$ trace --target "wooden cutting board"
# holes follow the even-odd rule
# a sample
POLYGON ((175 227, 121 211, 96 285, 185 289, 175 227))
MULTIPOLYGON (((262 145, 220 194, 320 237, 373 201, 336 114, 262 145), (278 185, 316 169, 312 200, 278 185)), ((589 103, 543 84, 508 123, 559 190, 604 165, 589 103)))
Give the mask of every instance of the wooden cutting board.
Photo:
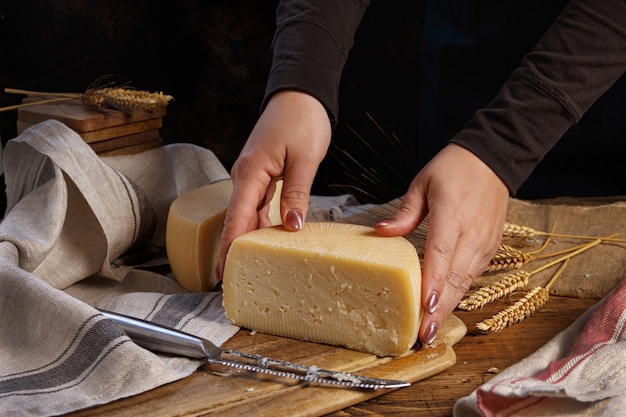
MULTIPOLYGON (((162 118, 154 118, 141 121, 99 129, 88 131, 75 131, 82 137, 85 142, 90 144, 109 140, 120 137, 125 137, 131 135, 141 134, 147 132, 157 132, 157 136, 160 129, 163 125, 162 118)), ((19 134, 28 128, 33 126, 37 123, 27 123, 21 120, 17 120, 17 133, 19 134)))
MULTIPOLYGON (((165 107, 160 107, 152 111, 135 111, 131 113, 126 113, 119 110, 106 108, 96 109, 86 106, 78 99, 69 101, 37 105, 25 107, 18 109, 18 120, 26 124, 36 124, 51 119, 57 120, 65 124, 78 133, 89 132, 106 128, 125 126, 137 122, 164 117, 165 115, 165 107)), ((136 133, 136 130, 127 133, 136 133)))
MULTIPOLYGON (((159 129, 163 126, 163 117, 166 113, 165 107, 160 107, 152 111, 135 111, 128 113, 119 110, 108 108, 101 108, 97 109, 84 105, 80 99, 67 101, 32 105, 18 109, 17 133, 21 134, 24 130, 38 123, 51 119, 60 121, 80 135, 83 140, 90 145, 95 152, 101 156, 128 154, 149 150, 162 145, 159 129)), ((46 97, 28 97, 23 101, 30 103, 40 101, 46 97)))
MULTIPOLYGON (((319 416, 333 412, 389 392, 385 389, 373 390, 364 390, 322 386, 310 386, 297 381, 244 371, 238 371, 208 363, 188 377, 145 393, 97 407, 70 414, 74 417, 97 416, 133 417, 142 416, 221 416, 319 416)), ((452 314, 442 327, 433 345, 412 351, 400 358, 381 358, 367 354, 330 346, 261 334, 254 334, 242 329, 222 347, 235 349, 293 362, 344 372, 355 373, 378 378, 404 380, 414 383, 446 370, 456 362, 456 356, 452 346, 466 334, 467 329, 463 322, 452 314)))

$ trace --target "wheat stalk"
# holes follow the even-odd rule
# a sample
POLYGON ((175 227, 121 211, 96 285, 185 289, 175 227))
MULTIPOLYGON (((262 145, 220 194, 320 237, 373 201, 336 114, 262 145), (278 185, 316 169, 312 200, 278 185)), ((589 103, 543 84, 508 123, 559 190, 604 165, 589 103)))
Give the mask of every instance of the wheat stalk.
POLYGON ((524 264, 535 258, 532 254, 528 254, 510 246, 505 244, 500 244, 500 245, 493 257, 488 264, 485 272, 494 272, 503 271, 521 268, 524 264))
MULTIPOLYGON (((536 255, 544 250, 548 245, 552 237, 548 237, 540 248, 534 251, 525 253, 508 245, 501 243, 498 249, 488 264, 485 272, 496 272, 506 270, 518 269, 528 262, 536 258, 536 255)), ((551 229, 554 231, 556 227, 556 221, 551 229)))
POLYGON ((31 96, 45 96, 63 98, 71 99, 75 99, 80 98, 81 94, 80 93, 58 92, 43 92, 27 90, 9 88, 5 88, 5 93, 10 94, 15 94, 31 96))
POLYGON ((10 94, 20 94, 30 96, 47 96, 52 98, 36 101, 7 106, 0 108, 0 112, 15 110, 24 107, 72 100, 80 98, 80 94, 72 93, 49 93, 32 91, 8 88, 5 88, 5 93, 10 94))
POLYGON ((481 331, 485 333, 495 333, 500 331, 508 326, 519 322, 530 316, 538 309, 546 303, 549 297, 548 290, 542 287, 535 287, 521 299, 506 309, 489 318, 477 323, 476 327, 481 331))
POLYGON ((42 100, 31 102, 23 103, 15 105, 7 106, 0 108, 0 112, 4 112, 7 111, 14 110, 25 107, 38 105, 59 102, 74 100, 74 98, 66 97, 57 97, 59 98, 54 98, 42 100))
POLYGON ((93 107, 102 108, 107 107, 114 108, 129 113, 136 110, 149 111, 153 111, 158 108, 167 106, 173 97, 162 92, 152 92, 120 87, 94 87, 86 89, 84 93, 55 93, 34 91, 6 88, 5 93, 20 94, 30 96, 47 96, 52 98, 38 101, 19 104, 0 108, 0 112, 18 109, 24 107, 70 100, 79 99, 85 104, 93 107))
POLYGON ((520 270, 504 276, 492 284, 488 286, 480 288, 459 303, 458 308, 469 311, 481 308, 485 305, 490 303, 502 297, 511 293, 517 289, 526 287, 528 284, 528 280, 531 275, 529 272, 520 270))
POLYGON ((575 239, 586 240, 591 240, 602 239, 603 241, 620 242, 626 242, 626 239, 620 239, 616 237, 609 238, 605 237, 603 238, 591 236, 553 233, 555 232, 546 232, 537 230, 527 226, 523 226, 507 222, 505 222, 503 230, 503 237, 510 237, 528 239, 539 237, 558 237, 575 239))
MULTIPOLYGON (((515 290, 526 286, 531 273, 524 271, 518 271, 504 276, 489 286, 480 288, 468 297, 459 303, 458 308, 465 310, 472 310, 481 308, 486 304, 490 303, 497 299, 509 294, 515 290)), ((496 254, 488 266, 488 270, 495 265, 499 263, 504 264, 499 258, 503 252, 510 257, 516 257, 519 264, 523 264, 545 249, 549 243, 551 238, 549 236, 544 243, 538 250, 531 252, 525 254, 518 250, 506 245, 500 245, 501 253, 496 252, 496 254)), ((552 231, 557 226, 555 222, 552 231)))
POLYGON ((548 263, 540 267, 529 273, 531 275, 539 272, 558 263, 563 263, 548 283, 543 287, 535 287, 521 299, 504 310, 480 322, 476 325, 479 330, 485 333, 496 333, 508 326, 522 321, 531 315, 545 304, 549 297, 549 290, 556 280, 561 274, 569 262, 571 258, 585 251, 607 239, 617 236, 612 235, 605 238, 599 238, 577 249, 558 259, 548 263))
MULTIPOLYGON (((550 262, 530 272, 520 270, 502 277, 490 285, 481 287, 460 302, 457 307, 463 310, 469 311, 481 308, 485 305, 513 292, 519 288, 523 288, 527 286, 530 277, 556 264, 563 262, 606 239, 606 238, 601 238, 593 242, 565 251, 567 255, 550 262)), ((609 238, 616 235, 612 235, 607 238, 609 238)))
POLYGON ((143 110, 152 111, 159 107, 164 107, 174 98, 161 92, 151 92, 117 87, 113 88, 109 87, 104 88, 92 88, 88 89, 83 93, 81 98, 83 103, 95 107, 112 107, 127 112, 131 112, 134 110, 143 110))

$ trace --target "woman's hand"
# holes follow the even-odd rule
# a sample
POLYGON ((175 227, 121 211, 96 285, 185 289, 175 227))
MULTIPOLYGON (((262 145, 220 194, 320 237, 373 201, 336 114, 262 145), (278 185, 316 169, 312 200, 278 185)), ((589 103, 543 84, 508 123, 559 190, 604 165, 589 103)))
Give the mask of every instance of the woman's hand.
POLYGON ((315 98, 305 93, 286 90, 275 94, 268 103, 232 168, 233 191, 227 211, 221 243, 218 271, 218 279, 222 274, 221 267, 224 263, 229 246, 235 238, 246 232, 271 225, 268 215, 270 201, 274 193, 276 181, 284 179, 280 204, 281 219, 286 228, 293 231, 301 229, 307 212, 311 187, 319 165, 325 156, 329 146, 331 137, 331 128, 329 118, 323 105, 315 98))
POLYGON ((414 179, 394 216, 378 223, 376 229, 379 235, 387 236, 406 235, 414 230, 428 213, 429 219, 429 229, 426 242, 422 275, 422 304, 424 308, 424 315, 420 329, 420 339, 427 344, 432 343, 443 321, 456 307, 473 281, 486 270, 486 266, 496 251, 501 240, 506 213, 509 193, 507 188, 497 175, 474 154, 458 145, 450 144, 434 157, 414 179))

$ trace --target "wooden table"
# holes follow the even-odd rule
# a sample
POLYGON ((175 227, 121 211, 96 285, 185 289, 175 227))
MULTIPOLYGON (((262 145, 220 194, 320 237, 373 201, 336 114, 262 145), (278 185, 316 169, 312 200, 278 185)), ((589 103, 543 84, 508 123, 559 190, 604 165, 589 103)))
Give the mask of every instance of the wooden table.
MULTIPOLYGON (((565 298, 552 296, 543 307, 530 318, 494 335, 480 334, 474 324, 504 308, 504 302, 497 302, 487 306, 483 310, 472 312, 456 311, 455 315, 464 322, 468 329, 467 334, 453 346, 457 362, 433 376, 418 381, 409 387, 389 392, 375 393, 364 396, 362 401, 339 411, 330 412, 329 417, 340 417, 382 415, 425 417, 451 416, 454 403, 494 376, 498 372, 528 356, 569 325, 598 300, 565 298)), ((139 395, 100 406, 72 413, 72 417, 99 416, 178 416, 182 417, 216 415, 208 412, 207 405, 212 392, 216 395, 220 390, 218 378, 217 386, 208 383, 206 370, 199 369, 194 375, 139 395)), ((302 347, 300 342, 282 339, 276 349, 296 355, 293 349, 303 351, 296 353, 304 358, 319 345, 302 347)), ((225 343, 223 347, 239 349, 249 335, 243 329, 237 336, 225 343)), ((262 407, 269 410, 276 409, 272 401, 277 401, 282 405, 277 409, 282 409, 285 401, 294 397, 274 398, 270 396, 262 407)), ((306 399, 311 400, 321 388, 306 388, 306 399)), ((236 387, 236 391, 244 392, 247 382, 243 378, 241 387, 236 387)), ((216 412, 222 415, 237 415, 237 408, 226 413, 216 412)), ((262 415, 277 415, 264 413, 253 405, 254 409, 262 415)))
POLYGON ((452 416, 452 408, 457 399, 469 394, 480 385, 495 376, 497 370, 502 370, 530 355, 571 323, 598 300, 565 298, 552 296, 543 307, 530 318, 524 321, 493 335, 484 335, 475 330, 475 324, 502 309, 502 303, 487 306, 481 311, 470 312, 456 311, 455 313, 468 327, 468 334, 454 346, 458 362, 447 370, 404 389, 397 390, 334 413, 328 416, 337 417, 383 415, 422 417, 437 417, 452 416))

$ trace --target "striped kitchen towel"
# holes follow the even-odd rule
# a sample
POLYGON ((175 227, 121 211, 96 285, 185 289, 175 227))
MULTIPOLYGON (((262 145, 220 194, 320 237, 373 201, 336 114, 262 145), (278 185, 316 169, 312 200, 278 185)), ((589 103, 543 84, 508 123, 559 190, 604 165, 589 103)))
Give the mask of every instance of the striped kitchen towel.
POLYGON ((534 354, 506 370, 481 386, 470 395, 458 401, 455 406, 454 415, 463 417, 478 416, 558 416, 623 416, 626 411, 626 280, 623 280, 612 292, 534 354))
POLYGON ((7 210, 0 224, 0 406, 1 416, 44 416, 59 415, 137 394, 189 375, 201 365, 201 361, 155 354, 133 344, 116 324, 100 315, 97 309, 101 308, 153 321, 207 338, 220 345, 239 330, 224 317, 220 292, 188 293, 170 276, 157 273, 150 267, 165 263, 165 224, 170 203, 180 194, 208 183, 230 180, 228 173, 211 151, 189 144, 168 145, 139 154, 99 158, 76 133, 57 121, 47 121, 30 128, 5 146, 4 167, 7 189, 7 210))

